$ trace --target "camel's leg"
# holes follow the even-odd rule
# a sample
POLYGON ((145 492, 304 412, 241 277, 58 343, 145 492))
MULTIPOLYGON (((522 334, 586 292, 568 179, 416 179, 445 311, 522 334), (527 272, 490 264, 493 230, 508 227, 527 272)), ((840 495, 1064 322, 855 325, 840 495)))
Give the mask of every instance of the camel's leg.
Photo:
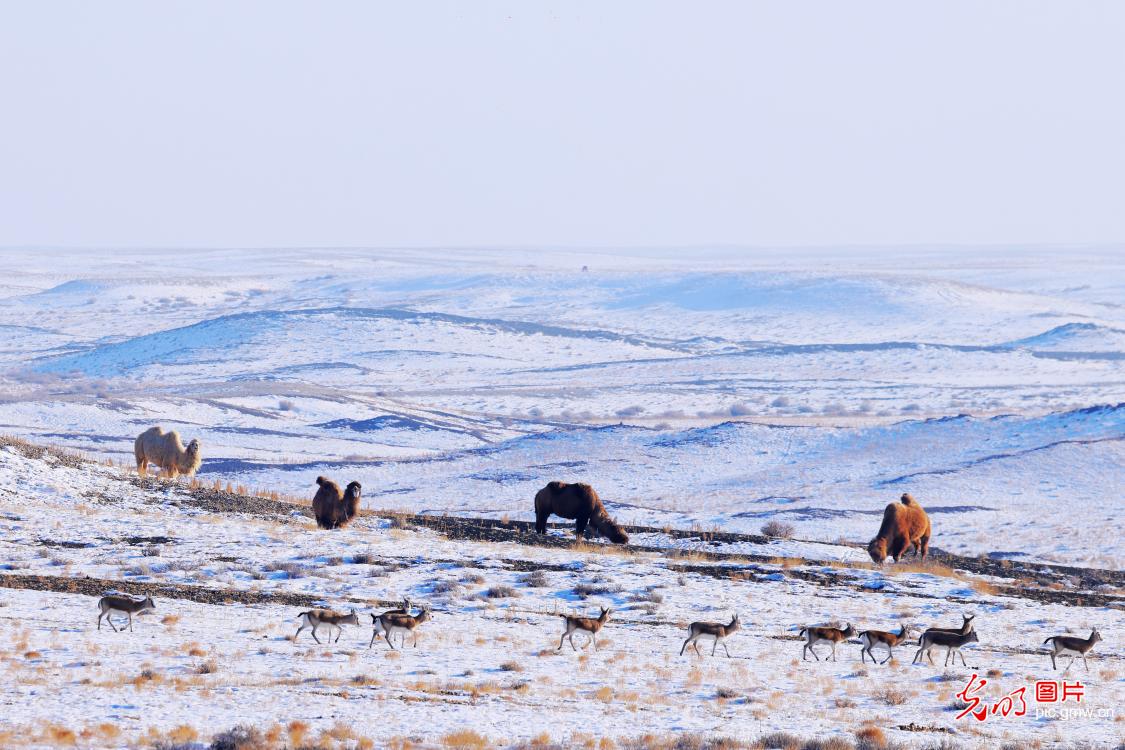
POLYGON ((929 542, 930 540, 930 535, 927 534, 921 538, 921 560, 924 562, 928 553, 929 542))
POLYGON ((576 538, 581 538, 585 533, 589 520, 589 516, 580 514, 576 518, 576 538))
POLYGON ((535 527, 536 533, 545 534, 547 529, 547 521, 551 513, 542 513, 537 510, 536 513, 536 518, 535 527))

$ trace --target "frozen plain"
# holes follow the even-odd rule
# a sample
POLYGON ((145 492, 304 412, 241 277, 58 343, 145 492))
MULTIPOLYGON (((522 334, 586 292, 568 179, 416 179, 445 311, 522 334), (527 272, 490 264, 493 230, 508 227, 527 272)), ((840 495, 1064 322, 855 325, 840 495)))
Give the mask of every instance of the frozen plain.
MULTIPOLYGON (((550 478, 592 482, 620 521, 649 528, 754 533, 770 519, 791 523, 798 541, 725 545, 718 552, 778 557, 749 580, 670 570, 677 559, 649 551, 634 556, 465 540, 371 516, 339 535, 316 534, 309 519, 189 512, 130 483, 120 466, 65 467, 8 449, 0 454, 8 559, 14 573, 296 592, 333 606, 376 607, 406 594, 441 609, 416 655, 365 654, 369 628, 346 633, 347 649, 321 651, 285 641, 299 608, 273 603, 249 605, 246 625, 226 606, 170 599, 177 621, 144 618, 128 637, 91 633, 92 598, 75 594, 5 590, 0 617, 12 618, 27 647, 7 654, 9 672, 30 690, 8 723, 27 728, 89 704, 89 722, 165 732, 185 724, 205 738, 254 714, 267 723, 307 722, 313 734, 352 720, 358 735, 438 744, 463 726, 505 743, 546 736, 564 742, 696 732, 752 739, 770 731, 850 738, 869 716, 897 742, 922 747, 944 737, 898 726, 948 726, 967 747, 1030 738, 1114 746, 1122 733, 1114 720, 996 721, 968 731, 947 708, 959 683, 897 657, 907 702, 894 706, 876 669, 853 664, 858 646, 842 647, 839 665, 802 664, 794 633, 801 624, 851 619, 871 628, 951 622, 969 608, 987 622, 978 662, 1012 687, 1046 674, 1034 644, 1061 628, 1100 627, 1106 639, 1088 688, 1092 704, 1120 704, 1119 605, 1077 607, 994 593, 997 580, 979 575, 871 571, 858 544, 873 535, 882 507, 908 490, 933 514, 935 547, 969 557, 1120 571, 1125 451, 1125 261, 1119 252, 1019 251, 749 254, 725 251, 503 253, 333 250, 33 254, 8 252, 0 302, 0 431, 126 464, 135 434, 155 422, 201 439, 206 458, 198 480, 308 498, 316 474, 362 480, 369 510, 529 520, 533 492, 550 478), (559 608, 614 604, 621 618, 602 653, 555 657, 559 608), (717 620, 738 609, 747 628, 730 642, 735 661, 676 658, 683 625, 698 616, 717 620), (827 567, 849 579, 837 591, 791 573, 827 567), (553 566, 544 588, 520 583, 527 560, 553 566), (126 537, 167 537, 154 564, 126 537), (228 668, 200 676, 189 643, 228 668), (507 584, 522 596, 478 599, 483 589, 507 584), (89 548, 52 548, 42 538, 97 541, 89 548), (379 701, 378 722, 361 719, 367 698, 379 701), (584 600, 575 593, 582 582, 604 592, 584 600), (432 585, 439 578, 458 584, 440 596, 432 585), (128 684, 109 684, 119 663, 128 684), (361 552, 380 563, 349 563, 361 552), (145 668, 157 678, 132 683, 145 668)), ((647 547, 714 548, 652 532, 633 536, 647 547)), ((1103 598, 1120 594, 1113 580, 1098 587, 1103 598)))

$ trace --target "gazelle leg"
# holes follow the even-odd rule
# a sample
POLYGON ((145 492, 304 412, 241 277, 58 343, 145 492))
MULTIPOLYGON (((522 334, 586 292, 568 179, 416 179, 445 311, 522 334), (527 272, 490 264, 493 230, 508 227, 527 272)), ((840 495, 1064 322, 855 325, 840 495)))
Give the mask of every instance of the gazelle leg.
POLYGON ((592 632, 591 635, 591 641, 595 651, 598 651, 598 649, 596 641, 596 634, 592 632))
POLYGON ((557 649, 555 650, 561 650, 562 647, 567 635, 568 635, 568 632, 564 632, 564 633, 560 639, 560 643, 557 649))
POLYGON ((313 637, 317 644, 321 644, 317 635, 317 631, 319 626, 319 622, 318 624, 313 626, 311 632, 313 637))
POLYGON ((128 628, 130 632, 133 632, 133 627, 132 612, 128 613, 128 628))
POLYGON ((728 650, 724 640, 723 644, 724 646, 724 650, 728 658, 730 658, 729 650, 728 650))
POLYGON ((1087 662, 1085 653, 1082 656, 1084 664, 1086 668, 1086 671, 1089 672, 1088 662, 1087 662))
POLYGON ((932 665, 936 666, 936 665, 933 659, 932 652, 932 647, 931 649, 927 649, 926 653, 929 660, 931 664, 932 665))
POLYGON ((962 652, 958 649, 957 653, 960 657, 962 661, 962 665, 967 668, 967 663, 966 663, 962 652))
MULTIPOLYGON (((686 639, 679 653, 682 656, 687 646, 691 640, 690 636, 688 639, 686 639)), ((99 627, 100 625, 100 619, 99 621, 99 627)))
POLYGON ((837 661, 836 654, 836 646, 835 642, 833 642, 832 649, 832 659, 834 662, 837 661))
MULTIPOLYGON (((885 664, 890 661, 893 656, 893 651, 889 649, 888 650, 888 657, 881 664, 885 664)), ((874 662, 874 658, 872 654, 872 656, 874 662)))

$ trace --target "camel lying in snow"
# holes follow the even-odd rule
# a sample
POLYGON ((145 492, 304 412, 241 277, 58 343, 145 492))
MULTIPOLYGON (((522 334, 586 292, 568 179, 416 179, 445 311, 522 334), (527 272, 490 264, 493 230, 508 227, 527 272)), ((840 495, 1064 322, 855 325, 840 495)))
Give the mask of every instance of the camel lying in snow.
POLYGON ((908 494, 903 494, 899 503, 892 503, 886 506, 882 524, 878 534, 868 545, 869 554, 874 562, 881 563, 889 556, 897 563, 907 550, 912 547, 916 554, 920 552, 921 560, 925 559, 931 534, 930 520, 921 506, 908 494))
POLYGON ((547 518, 553 513, 564 518, 576 520, 576 534, 581 535, 585 530, 588 523, 613 542, 623 544, 628 543, 628 536, 624 529, 610 518, 597 494, 590 485, 580 483, 574 484, 552 481, 539 491, 535 497, 536 529, 537 533, 546 533, 547 518))
POLYGON ((339 528, 344 526, 357 515, 361 492, 361 484, 356 481, 349 483, 345 491, 341 492, 338 484, 328 478, 321 476, 315 480, 319 487, 311 505, 319 527, 327 529, 339 528))
POLYGON ((165 433, 160 426, 155 426, 140 434, 135 441, 135 455, 138 473, 145 477, 148 464, 158 467, 167 476, 173 478, 181 474, 192 476, 201 465, 200 445, 198 440, 193 439, 185 449, 177 432, 173 431, 165 433))

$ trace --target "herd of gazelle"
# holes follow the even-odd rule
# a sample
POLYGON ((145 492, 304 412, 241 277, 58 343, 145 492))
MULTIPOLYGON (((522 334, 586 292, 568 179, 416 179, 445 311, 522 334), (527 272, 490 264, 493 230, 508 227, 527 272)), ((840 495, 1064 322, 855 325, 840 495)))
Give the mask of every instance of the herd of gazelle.
MULTIPOLYGON (((844 628, 821 626, 804 627, 798 633, 806 639, 801 653, 804 661, 811 652, 816 661, 821 661, 814 648, 821 644, 831 645, 831 661, 836 661, 836 646, 858 636, 861 647, 861 662, 870 656, 873 663, 885 664, 891 660, 894 648, 908 642, 911 628, 903 624, 897 633, 877 630, 856 631, 849 622, 844 628), (886 650, 888 656, 880 662, 875 658, 874 649, 886 650)), ((931 650, 938 647, 946 650, 944 667, 960 655, 963 666, 967 666, 961 650, 966 644, 980 641, 973 625, 974 615, 964 615, 960 628, 929 628, 923 632, 916 643, 919 647, 911 663, 921 663, 924 655, 935 666, 931 650)), ((370 615, 373 631, 369 646, 381 635, 391 649, 395 649, 392 636, 399 636, 399 648, 404 647, 407 635, 411 636, 413 646, 417 648, 417 628, 433 616, 425 605, 414 615, 410 600, 405 599, 402 607, 370 615)), ((308 628, 314 640, 321 645, 317 632, 322 625, 328 627, 330 643, 338 642, 345 625, 360 625, 359 615, 353 610, 346 614, 320 609, 299 613, 299 626, 293 640, 308 628), (334 629, 337 637, 331 638, 334 629)), ((97 624, 100 631, 103 618, 115 632, 120 632, 111 620, 114 614, 128 616, 127 628, 132 631, 132 616, 156 610, 151 596, 139 599, 118 595, 106 595, 99 600, 97 624)), ((688 638, 683 642, 680 655, 691 645, 699 655, 698 640, 712 638, 712 657, 718 645, 722 644, 726 655, 731 656, 724 640, 741 628, 737 612, 728 623, 700 621, 690 623, 688 638)), ((1088 638, 1064 635, 1048 637, 1043 643, 1050 644, 1052 668, 1057 669, 1057 656, 1071 656, 1065 672, 1079 656, 1089 672, 1086 655, 1102 637, 1095 627, 1088 638)), ((561 650, 568 639, 573 650, 578 650, 572 638, 577 631, 587 634, 595 652, 597 648, 596 637, 609 619, 610 608, 601 608, 598 618, 564 614, 564 631, 556 650, 561 650)))

